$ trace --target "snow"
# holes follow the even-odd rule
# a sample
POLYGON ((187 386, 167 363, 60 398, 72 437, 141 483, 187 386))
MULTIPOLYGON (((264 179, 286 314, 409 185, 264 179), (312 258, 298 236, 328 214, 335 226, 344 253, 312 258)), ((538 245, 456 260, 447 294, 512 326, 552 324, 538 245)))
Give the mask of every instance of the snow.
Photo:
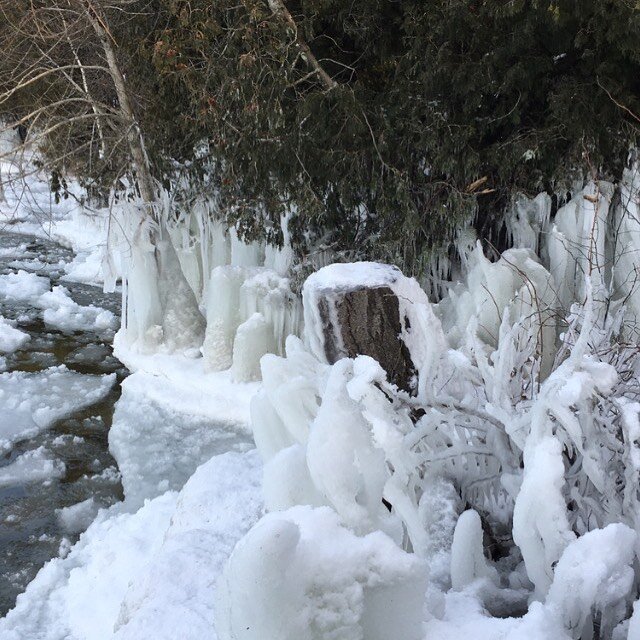
POLYGON ((216 580, 235 543, 257 519, 261 508, 259 485, 260 465, 254 453, 229 453, 213 459, 201 467, 179 493, 169 492, 147 502, 134 513, 124 512, 121 504, 102 511, 64 558, 56 558, 47 563, 18 599, 16 606, 0 623, 0 637, 7 640, 104 640, 113 638, 139 640, 143 638, 197 640, 216 637, 212 625, 216 580))
POLYGON ((262 511, 260 488, 261 465, 255 450, 246 454, 230 453, 215 457, 198 468, 185 485, 178 497, 175 509, 161 547, 142 573, 133 580, 122 603, 115 629, 115 637, 121 640, 137 640, 148 635, 151 628, 155 640, 173 640, 178 637, 184 640, 216 639, 214 605, 216 599, 217 583, 224 565, 239 538, 256 522, 262 511))
POLYGON ((58 420, 78 410, 96 403, 106 396, 115 383, 116 375, 83 375, 70 371, 62 365, 38 373, 8 372, 0 373, 0 404, 2 408, 0 415, 0 450, 8 450, 13 443, 34 435, 50 427, 58 420))
POLYGON ((120 513, 117 505, 108 511, 103 511, 65 557, 56 558, 47 563, 19 597, 15 607, 0 623, 0 637, 7 640, 21 640, 28 638, 43 640, 100 640, 112 637, 114 625, 118 617, 120 606, 133 576, 141 571, 155 552, 160 548, 178 497, 174 493, 168 493, 148 503, 135 514, 120 513))
POLYGON ((619 522, 587 533, 566 548, 555 570, 555 575, 545 606, 557 611, 557 615, 563 619, 564 625, 576 639, 592 633, 592 629, 586 629, 584 625, 592 625, 591 617, 592 611, 602 615, 600 632, 602 637, 609 637, 616 625, 625 618, 635 577, 632 567, 636 556, 637 533, 619 522))
POLYGON ((12 353, 21 348, 30 340, 30 335, 20 330, 15 327, 15 323, 8 320, 0 315, 0 354, 12 353))
POLYGON ((406 640, 422 640, 424 618, 423 604, 427 581, 427 567, 418 557, 403 552, 384 534, 378 532, 359 538, 342 525, 335 512, 327 507, 316 509, 300 506, 264 517, 236 547, 225 571, 218 602, 217 632, 221 640, 386 640, 397 637, 406 640))
POLYGON ((65 466, 63 462, 59 460, 55 460, 47 450, 43 446, 34 450, 25 452, 17 457, 14 461, 7 465, 0 468, 0 487, 3 487, 27 483, 44 481, 57 478, 64 476, 65 470, 65 466))
MULTIPOLYGON (((212 405, 211 400, 198 407, 198 398, 203 398, 203 393, 192 389, 178 399, 179 390, 168 381, 143 372, 138 372, 128 377, 122 384, 122 396, 117 405, 109 438, 110 451, 118 463, 127 502, 137 506, 146 498, 158 495, 169 489, 179 489, 200 464, 216 454, 231 450, 245 450, 251 446, 246 424, 235 420, 224 420, 224 414, 212 417, 207 411, 207 404, 212 405), (189 405, 189 399, 196 399, 189 405)), ((222 391, 211 384, 211 393, 217 395, 222 391)))

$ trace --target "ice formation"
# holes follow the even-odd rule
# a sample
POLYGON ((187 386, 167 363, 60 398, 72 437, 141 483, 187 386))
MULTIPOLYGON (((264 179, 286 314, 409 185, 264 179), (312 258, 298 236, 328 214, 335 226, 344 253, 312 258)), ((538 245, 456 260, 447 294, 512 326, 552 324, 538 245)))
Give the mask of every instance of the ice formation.
MULTIPOLYGON (((171 218, 162 204, 159 224, 144 219, 136 202, 121 204, 124 231, 107 257, 92 244, 69 274, 88 274, 104 256, 107 287, 124 274, 125 326, 116 339, 116 354, 133 372, 124 384, 109 442, 122 474, 126 502, 96 515, 96 502, 79 503, 57 514, 70 532, 96 519, 67 556, 47 564, 0 625, 2 639, 75 640, 165 638, 245 640, 373 640, 406 639, 567 640, 640 638, 640 609, 637 601, 637 488, 640 477, 640 363, 637 357, 638 166, 629 165, 620 184, 587 183, 553 216, 549 195, 516 199, 506 223, 513 246, 492 262, 469 233, 461 232, 457 244, 461 257, 460 283, 438 282, 433 290, 449 289, 436 306, 416 282, 391 266, 366 263, 331 265, 311 276, 304 285, 304 310, 288 284, 291 250, 245 243, 215 218, 215 203, 198 200, 191 210, 171 218), (417 373, 410 393, 393 385, 378 361, 338 349, 338 358, 327 358, 327 335, 340 348, 338 300, 345 291, 360 287, 388 288, 397 300, 402 341, 417 373), (259 455, 251 449, 250 423, 259 455)), ((36 374, 0 373, 1 447, 46 428, 68 412, 104 396, 114 379, 78 377, 62 369, 36 374)), ((65 330, 111 328, 46 279, 22 271, 0 277, 0 298, 39 303, 47 323, 65 330)), ((0 478, 38 481, 61 471, 47 452, 36 449, 2 468, 0 478)), ((430 267, 444 278, 452 264, 441 255, 430 267)), ((101 223, 84 221, 73 246, 101 223)))
POLYGON ((127 346, 116 340, 116 353, 135 372, 122 383, 122 396, 117 405, 109 436, 110 450, 118 462, 127 502, 139 506, 145 498, 154 497, 169 489, 179 489, 199 465, 214 455, 229 450, 245 450, 250 446, 249 419, 249 400, 255 388, 248 385, 232 385, 229 372, 206 374, 201 360, 168 354, 142 355, 125 350, 127 346))
POLYGON ((456 526, 451 548, 451 584, 453 589, 460 590, 471 584, 474 580, 492 577, 497 579, 497 571, 489 565, 484 555, 482 526, 480 517, 475 510, 468 510, 460 515, 456 526))
POLYGON ((396 636, 408 640, 423 640, 423 605, 427 579, 427 566, 414 555, 405 553, 380 531, 359 538, 342 525, 335 512, 328 508, 296 507, 264 517, 236 547, 226 568, 220 590, 216 627, 220 640, 387 640, 396 636))
POLYGON ((241 382, 253 380, 259 375, 258 360, 266 352, 283 353, 285 336, 301 333, 301 305, 290 289, 288 279, 283 275, 290 260, 290 249, 270 250, 266 255, 263 244, 242 242, 234 228, 227 228, 215 219, 211 203, 198 201, 193 209, 174 220, 167 216, 167 204, 159 207, 161 222, 156 225, 139 210, 130 209, 124 236, 130 238, 129 244, 120 245, 111 260, 125 276, 123 291, 123 338, 131 349, 145 353, 202 350, 208 371, 224 371, 233 367, 235 379, 241 382), (255 313, 262 314, 262 324, 258 326, 255 313), (239 331, 238 347, 234 342, 239 331))

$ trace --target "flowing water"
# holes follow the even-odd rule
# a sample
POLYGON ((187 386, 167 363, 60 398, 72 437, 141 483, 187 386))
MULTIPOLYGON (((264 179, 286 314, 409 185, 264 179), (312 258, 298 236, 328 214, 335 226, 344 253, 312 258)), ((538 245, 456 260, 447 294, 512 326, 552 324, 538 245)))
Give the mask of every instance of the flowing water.
MULTIPOLYGON (((16 598, 45 562, 65 551, 79 536, 79 529, 87 525, 93 512, 100 506, 107 506, 122 498, 122 490, 116 465, 109 453, 107 440, 115 403, 119 395, 119 383, 127 372, 111 352, 112 332, 75 331, 65 332, 53 330, 44 324, 41 311, 23 302, 0 297, 0 315, 16 321, 19 329, 30 334, 31 338, 23 348, 6 357, 6 371, 41 372, 52 366, 65 365, 68 369, 83 374, 117 373, 118 383, 106 398, 59 421, 39 435, 17 443, 11 451, 0 457, 0 471, 26 452, 41 448, 49 458, 65 465, 64 476, 33 482, 18 479, 0 486, 0 617, 14 606, 16 598), (62 517, 59 510, 91 499, 82 518, 71 521, 62 517)), ((0 234, 0 275, 21 269, 49 277, 52 285, 63 284, 77 304, 103 307, 119 315, 120 299, 119 294, 105 294, 97 287, 61 281, 65 264, 73 258, 72 252, 51 242, 25 236, 0 234)), ((3 409, 0 397, 0 420, 3 409)))

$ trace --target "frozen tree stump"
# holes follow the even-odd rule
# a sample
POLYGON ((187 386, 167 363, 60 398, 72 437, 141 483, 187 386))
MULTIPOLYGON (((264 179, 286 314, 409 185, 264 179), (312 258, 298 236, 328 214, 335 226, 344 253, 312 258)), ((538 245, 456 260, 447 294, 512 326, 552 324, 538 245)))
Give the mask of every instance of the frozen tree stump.
POLYGON ((367 355, 377 360, 387 373, 389 380, 400 388, 410 393, 415 393, 417 370, 403 336, 410 327, 408 317, 403 313, 396 285, 405 276, 395 267, 374 263, 332 264, 310 276, 304 286, 305 332, 311 349, 317 357, 331 364, 345 357, 367 355))

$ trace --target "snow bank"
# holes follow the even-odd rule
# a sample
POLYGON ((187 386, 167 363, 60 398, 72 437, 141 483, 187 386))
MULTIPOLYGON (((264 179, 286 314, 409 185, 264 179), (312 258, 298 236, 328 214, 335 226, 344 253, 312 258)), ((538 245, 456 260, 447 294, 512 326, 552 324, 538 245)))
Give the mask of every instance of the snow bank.
POLYGON ((216 639, 214 603, 216 596, 216 586, 225 563, 239 538, 256 522, 262 511, 260 484, 261 464, 255 450, 246 454, 230 453, 215 457, 199 467, 187 482, 180 494, 162 545, 142 573, 134 578, 123 600, 115 629, 115 638, 122 640, 139 640, 151 636, 156 640, 191 640, 216 639))
POLYGON ((136 505, 169 489, 179 489, 200 464, 215 455, 228 450, 246 450, 251 444, 249 421, 249 406, 251 398, 257 390, 257 384, 233 384, 229 372, 205 373, 203 360, 168 354, 144 355, 128 350, 118 335, 115 344, 115 353, 133 373, 122 383, 122 395, 116 406, 113 423, 109 436, 110 450, 118 462, 127 501, 136 505))
POLYGON ((261 507, 259 484, 260 465, 254 453, 242 454, 231 453, 213 459, 199 469, 179 494, 170 492, 148 501, 135 513, 124 513, 121 504, 101 512, 66 557, 53 559, 44 566, 17 601, 16 606, 0 623, 0 636, 5 640, 22 640, 29 638, 44 640, 92 640, 157 638, 192 640, 215 639, 212 610, 220 568, 236 542, 256 520, 261 507))
POLYGON ((46 564, 18 598, 15 606, 0 623, 0 637, 7 640, 22 640, 29 638, 44 640, 105 640, 112 637, 114 625, 118 617, 122 600, 133 577, 143 571, 149 560, 160 547, 174 511, 177 497, 175 493, 168 493, 147 504, 134 514, 121 513, 119 505, 103 511, 66 556, 53 559, 46 564))
POLYGON ((6 450, 15 442, 32 436, 49 427, 57 421, 72 413, 97 402, 106 396, 116 381, 115 374, 99 376, 95 375, 83 375, 70 371, 64 366, 50 368, 40 373, 8 372, 0 374, 0 404, 2 408, 0 415, 0 450, 6 450))
POLYGON ((262 519, 237 546, 225 571, 219 599, 217 629, 221 640, 388 640, 392 638, 423 640, 424 603, 427 575, 426 565, 414 555, 404 553, 388 538, 380 532, 359 538, 341 524, 337 515, 329 508, 296 507, 287 511, 271 514, 262 519))

